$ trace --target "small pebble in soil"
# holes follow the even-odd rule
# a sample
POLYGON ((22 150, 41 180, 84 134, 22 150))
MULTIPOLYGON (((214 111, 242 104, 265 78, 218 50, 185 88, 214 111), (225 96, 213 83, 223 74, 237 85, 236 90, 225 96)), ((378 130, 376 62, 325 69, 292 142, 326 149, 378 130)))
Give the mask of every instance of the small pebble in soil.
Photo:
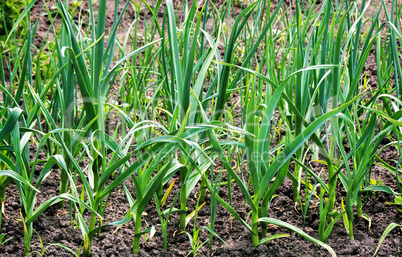
POLYGON ((110 248, 109 247, 106 251, 106 255, 108 256, 112 256, 110 255, 114 254, 114 249, 110 248))
POLYGON ((18 209, 20 206, 18 202, 13 201, 11 204, 11 207, 14 209, 18 209))
POLYGON ((260 252, 268 252, 268 247, 265 245, 261 245, 257 247, 257 251, 260 252))
POLYGON ((70 224, 69 220, 62 220, 61 218, 60 222, 60 226, 64 228, 69 226, 70 224))

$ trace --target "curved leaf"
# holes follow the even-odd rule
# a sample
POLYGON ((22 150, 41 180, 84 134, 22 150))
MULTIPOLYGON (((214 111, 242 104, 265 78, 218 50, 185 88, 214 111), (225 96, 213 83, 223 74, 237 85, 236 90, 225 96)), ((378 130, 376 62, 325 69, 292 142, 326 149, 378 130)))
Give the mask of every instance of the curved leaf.
POLYGON ((373 256, 374 257, 378 252, 380 248, 380 247, 388 234, 390 233, 390 231, 397 227, 402 227, 402 225, 400 225, 396 223, 392 223, 390 224, 389 224, 383 233, 379 241, 378 247, 377 248, 373 256))
POLYGON ((371 191, 374 192, 383 192, 394 195, 394 196, 398 196, 402 195, 401 193, 398 193, 394 191, 389 187, 384 185, 371 185, 360 191, 365 192, 371 191))
POLYGON ((0 141, 4 139, 4 137, 10 134, 14 127, 14 126, 18 120, 19 116, 22 114, 22 110, 20 108, 16 107, 12 109, 10 110, 12 110, 3 126, 0 131, 0 141))
POLYGON ((332 256, 336 257, 336 254, 334 250, 328 245, 310 236, 300 229, 288 223, 272 218, 269 218, 266 217, 258 219, 259 222, 264 222, 287 228, 291 230, 300 235, 306 239, 318 245, 323 247, 328 250, 331 254, 332 256))
POLYGON ((16 172, 11 170, 1 170, 0 172, 0 176, 7 176, 12 178, 17 181, 30 186, 31 188, 37 192, 40 192, 34 186, 29 183, 29 181, 24 178, 16 172))

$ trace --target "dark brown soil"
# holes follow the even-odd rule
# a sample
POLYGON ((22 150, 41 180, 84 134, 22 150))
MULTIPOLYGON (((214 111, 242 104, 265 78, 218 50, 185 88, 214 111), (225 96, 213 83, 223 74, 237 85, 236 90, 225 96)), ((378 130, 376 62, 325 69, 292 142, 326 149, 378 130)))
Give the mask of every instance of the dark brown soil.
MULTIPOLYGON (((328 252, 294 233, 285 229, 274 226, 269 226, 268 234, 290 233, 291 237, 274 240, 256 248, 252 247, 250 232, 224 209, 218 205, 215 230, 228 246, 224 245, 218 238, 213 241, 213 252, 209 250, 208 242, 197 252, 202 256, 328 256, 328 252)), ((393 222, 400 223, 401 218, 396 206, 385 204, 393 201, 393 197, 381 192, 374 195, 368 195, 362 210, 372 219, 372 226, 369 231, 367 222, 356 220, 354 228, 355 240, 350 240, 341 220, 337 222, 327 243, 334 249, 339 256, 372 256, 377 246, 379 239, 387 225, 393 222)), ((168 228, 168 250, 163 252, 163 237, 160 227, 160 223, 155 206, 151 201, 145 211, 147 215, 143 217, 143 228, 155 225, 156 231, 154 237, 142 242, 139 256, 186 256, 191 250, 190 243, 186 234, 179 234, 178 227, 178 215, 172 215, 168 228)), ((41 238, 44 246, 53 243, 61 243, 77 251, 82 242, 81 234, 75 223, 70 223, 68 208, 60 209, 54 206, 43 213, 34 223, 34 227, 41 238)), ((278 190, 278 196, 274 198, 270 210, 269 216, 285 221, 302 229, 310 235, 318 238, 317 230, 319 221, 317 204, 318 199, 313 199, 310 205, 310 212, 304 225, 301 215, 294 206, 292 192, 292 185, 289 179, 278 190)), ((3 217, 1 232, 6 234, 5 238, 15 237, 0 248, 2 256, 24 256, 22 224, 18 222, 20 206, 18 192, 15 185, 10 185, 7 189, 7 198, 5 206, 7 218, 3 217)), ((94 238, 92 250, 94 256, 131 256, 134 227, 132 221, 122 226, 114 233, 115 228, 107 229, 94 238)), ((128 204, 121 187, 112 193, 109 204, 104 215, 104 224, 122 218, 128 209, 128 204)), ((394 229, 385 240, 377 256, 402 256, 397 252, 401 244, 401 229, 394 229)), ((42 185, 41 192, 38 196, 38 204, 53 196, 57 195, 59 182, 57 169, 42 185)), ((233 206, 245 220, 250 209, 243 204, 244 199, 238 187, 234 183, 233 206)), ((199 211, 197 221, 197 228, 208 225, 210 221, 210 195, 207 194, 206 205, 199 211)), ((46 251, 45 256, 72 256, 64 248, 52 246, 46 251)), ((372 172, 376 175, 381 171, 381 178, 386 184, 393 183, 394 179, 378 169, 372 172)), ((31 246, 33 251, 41 251, 38 237, 34 234, 31 246)), ((195 209, 196 201, 193 195, 188 202, 189 212, 195 209)), ((227 189, 223 186, 220 191, 221 197, 228 201, 227 189)), ((168 200, 170 204, 175 194, 180 187, 176 184, 168 200)), ((207 231, 201 231, 200 235, 201 243, 208 239, 207 231)), ((130 181, 125 182, 131 192, 135 192, 130 181)), ((192 221, 185 231, 192 233, 192 221)))

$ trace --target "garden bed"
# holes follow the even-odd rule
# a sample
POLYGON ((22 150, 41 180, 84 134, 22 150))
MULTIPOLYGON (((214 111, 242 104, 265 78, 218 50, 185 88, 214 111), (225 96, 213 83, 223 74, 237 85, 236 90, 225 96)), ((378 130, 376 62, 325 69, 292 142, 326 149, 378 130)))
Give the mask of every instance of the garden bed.
MULTIPOLYGON (((247 148, 247 139, 243 139, 256 129, 248 126, 247 116, 242 116, 252 106, 251 99, 259 100, 257 116, 268 108, 265 94, 274 94, 276 87, 282 84, 273 81, 275 87, 268 83, 263 77, 252 76, 252 72, 257 69, 259 72, 269 73, 271 63, 276 71, 271 74, 280 74, 280 72, 289 72, 290 75, 297 67, 285 71, 283 65, 292 65, 301 60, 305 69, 304 60, 298 59, 299 52, 282 59, 287 49, 278 50, 292 39, 287 33, 282 40, 280 36, 276 36, 272 46, 274 50, 265 54, 277 53, 276 56, 264 56, 263 52, 270 47, 262 44, 248 66, 244 67, 244 72, 250 77, 238 80, 245 85, 224 93, 228 97, 224 100, 224 117, 217 117, 225 123, 222 125, 219 123, 200 122, 185 128, 189 131, 194 127, 202 132, 193 133, 201 135, 189 147, 183 146, 174 152, 174 159, 181 165, 191 167, 189 170, 196 170, 196 165, 187 160, 185 150, 190 150, 194 145, 200 143, 205 151, 210 155, 205 159, 212 158, 214 163, 210 166, 215 178, 221 176, 222 183, 227 183, 219 187, 219 193, 216 194, 224 201, 228 203, 239 216, 238 219, 229 210, 214 200, 216 199, 210 189, 206 190, 205 205, 197 208, 202 202, 198 202, 198 197, 203 188, 201 178, 192 190, 187 200, 187 215, 196 210, 196 217, 189 220, 185 230, 188 234, 179 229, 181 216, 177 212, 172 213, 167 226, 165 237, 162 232, 160 216, 157 209, 158 205, 153 193, 142 214, 142 230, 153 227, 156 230, 140 235, 140 246, 138 256, 186 256, 191 254, 204 256, 331 256, 328 250, 304 238, 293 231, 273 224, 267 224, 267 235, 259 235, 262 240, 265 237, 281 234, 283 237, 264 242, 259 246, 254 246, 251 231, 240 220, 252 225, 252 209, 243 192, 242 187, 247 187, 253 198, 255 196, 253 186, 250 186, 250 180, 254 179, 249 174, 255 170, 249 167, 249 160, 245 148, 247 148), (230 168, 223 162, 221 156, 212 151, 205 150, 216 146, 213 143, 213 136, 208 133, 215 133, 196 125, 207 124, 214 128, 211 131, 216 131, 225 153, 229 151, 231 158, 228 165, 233 167, 233 170, 244 183, 242 186, 233 180, 229 189, 227 182, 228 175, 232 180, 234 176, 230 174, 230 168), (211 206, 216 206, 213 231, 220 237, 214 236, 211 246, 209 241, 210 233, 204 228, 210 226, 213 215, 211 214, 211 206), (188 235, 194 235, 194 230, 201 229, 198 235, 199 243, 205 243, 199 249, 194 250, 188 235), (259 70, 259 62, 266 57, 268 61, 265 62, 266 67, 259 70), (257 89, 250 89, 257 84, 260 78, 263 83, 257 89), (238 146, 233 141, 246 146, 229 148, 227 145, 238 146), (167 240, 167 249, 164 250, 164 240, 167 240), (246 98, 244 94, 250 94, 246 98), (206 142, 206 138, 211 141, 206 142), (271 88, 267 91, 268 86, 271 88)), ((328 96, 328 103, 339 99, 339 105, 335 106, 328 105, 328 112, 340 109, 331 116, 329 116, 318 129, 322 134, 316 134, 322 140, 323 147, 330 148, 336 139, 332 137, 333 130, 327 129, 331 120, 337 114, 340 121, 342 117, 344 122, 347 125, 348 119, 356 118, 352 121, 357 122, 354 126, 360 126, 356 131, 351 130, 353 126, 344 125, 342 129, 350 130, 342 134, 342 146, 335 146, 336 158, 333 159, 335 169, 340 169, 345 178, 339 177, 335 183, 334 211, 340 213, 339 216, 332 216, 340 219, 335 223, 327 241, 325 243, 332 248, 337 256, 373 256, 376 251, 384 232, 389 224, 396 223, 401 224, 400 205, 394 205, 400 183, 391 171, 397 171, 399 163, 396 162, 401 158, 397 147, 400 139, 397 129, 399 124, 397 105, 401 104, 397 100, 394 105, 390 105, 391 113, 395 108, 394 116, 387 117, 384 109, 377 106, 384 104, 384 99, 389 96, 400 97, 398 92, 392 89, 395 87, 395 75, 384 68, 378 68, 379 61, 376 59, 377 50, 382 50, 382 55, 387 56, 391 54, 391 44, 387 45, 387 48, 376 48, 376 43, 388 44, 389 36, 385 36, 385 31, 369 50, 361 75, 352 74, 359 77, 357 85, 359 85, 355 94, 357 96, 359 92, 364 99, 355 96, 354 100, 349 102, 347 107, 344 99, 333 98, 333 96, 328 96), (349 165, 349 169, 337 167, 342 164, 340 160, 344 158, 342 151, 345 151, 345 155, 352 151, 349 143, 352 138, 348 133, 356 132, 356 137, 363 138, 367 134, 359 133, 371 125, 375 125, 372 131, 374 144, 375 136, 381 133, 390 121, 396 129, 391 131, 377 144, 378 149, 384 149, 378 153, 378 156, 371 156, 375 161, 369 163, 370 169, 364 177, 364 186, 359 184, 363 188, 375 185, 382 186, 381 189, 393 190, 394 194, 380 192, 381 190, 369 190, 361 196, 362 210, 371 219, 371 224, 364 219, 355 218, 352 225, 354 240, 351 239, 347 229, 344 228, 347 221, 347 210, 341 210, 347 198, 351 196, 345 192, 345 183, 350 183, 349 186, 353 186, 351 181, 356 175, 354 175, 346 181, 348 172, 358 170, 359 163, 354 160, 361 158, 361 161, 367 161, 361 156, 365 154, 360 152, 354 157, 344 161, 349 165), (381 99, 379 91, 379 75, 387 86, 381 89, 386 91, 381 93, 383 96, 381 99), (360 107, 370 101, 371 98, 378 97, 377 105, 372 104, 365 108, 360 107), (370 109, 370 113, 378 114, 378 116, 369 116, 369 111, 364 111, 370 109), (354 110, 359 110, 359 117, 353 113, 354 110), (384 111, 382 114, 375 113, 375 110, 384 111), (332 138, 333 141, 328 141, 326 137, 332 138), (388 75, 388 79, 383 78, 388 75)), ((166 58, 154 62, 152 58, 148 60, 150 64, 148 68, 152 69, 152 75, 147 74, 142 65, 149 64, 143 61, 148 57, 145 55, 117 71, 124 75, 112 81, 106 98, 109 105, 104 104, 104 109, 100 110, 106 113, 106 118, 103 117, 105 126, 102 129, 112 137, 115 136, 116 145, 120 143, 125 134, 120 131, 131 126, 129 123, 122 122, 123 118, 119 114, 122 112, 118 110, 120 107, 122 110, 128 106, 137 106, 138 111, 129 114, 132 115, 133 127, 148 119, 159 124, 148 134, 156 137, 155 135, 172 136, 167 141, 178 140, 182 136, 181 123, 188 118, 185 112, 178 114, 177 119, 172 120, 177 123, 176 127, 170 127, 171 117, 175 115, 175 112, 160 111, 170 104, 165 102, 167 97, 172 97, 158 86, 163 84, 179 71, 172 68, 176 65, 185 65, 179 62, 176 62, 172 38, 166 39, 169 42, 169 47, 160 51, 163 53, 168 52, 166 58), (145 98, 138 102, 129 98, 131 95, 140 94, 145 98), (173 63, 171 69, 165 72, 166 77, 162 79, 158 77, 164 69, 173 63), (125 91, 131 83, 139 87, 125 91), (161 100, 156 101, 152 98, 155 92, 161 100), (138 77, 132 78, 133 73, 140 71, 138 77), (147 82, 153 85, 142 85, 141 82, 147 82), (147 74, 144 80, 141 73, 147 74), (153 100, 156 103, 153 105, 150 104, 153 100), (168 130, 169 133, 162 134, 168 130)), ((299 202, 295 203, 294 181, 291 180, 297 177, 295 167, 299 165, 289 156, 285 163, 281 163, 285 168, 287 164, 289 174, 286 176, 275 191, 270 201, 267 217, 283 221, 302 230, 313 238, 320 238, 320 188, 315 186, 322 184, 321 200, 327 203, 331 197, 327 191, 327 187, 332 185, 328 180, 328 168, 324 154, 318 150, 315 153, 313 149, 313 136, 304 138, 302 154, 296 152, 290 156, 298 158, 322 180, 311 178, 309 186, 313 187, 308 190, 305 185, 307 171, 300 176, 300 195, 303 207, 307 204, 308 210, 303 221, 302 210, 299 202), (306 192, 312 192, 309 196, 306 192)), ((82 224, 79 223, 79 217, 81 214, 84 222, 88 223, 94 219, 88 207, 83 207, 83 202, 66 201, 64 208, 57 204, 51 205, 32 222, 34 231, 31 242, 31 256, 73 256, 73 251, 77 256, 82 252, 84 246, 82 224), (82 213, 76 216, 82 210, 82 213)), ((129 4, 117 31, 117 40, 120 43, 118 51, 113 53, 112 68, 117 62, 118 59, 125 58, 132 46, 128 44, 127 49, 122 49, 125 41, 137 39, 135 42, 130 42, 137 47, 144 47, 145 52, 147 49, 154 49, 150 53, 155 53, 156 46, 159 47, 167 42, 161 41, 158 33, 146 30, 156 21, 161 28, 167 31, 171 20, 167 23, 163 20, 166 11, 166 17, 172 18, 167 14, 169 3, 163 1, 155 14, 143 5, 139 11, 129 4), (152 34, 152 41, 155 40, 150 47, 145 48, 149 42, 144 36, 152 34), (135 23, 134 32, 130 26, 135 23), (131 38, 126 36, 130 32, 131 38)), ((24 219, 21 211, 20 192, 16 184, 12 183, 6 187, 6 198, 0 233, 4 234, 3 240, 10 239, 0 247, 1 256, 23 256, 25 252, 23 223, 20 218, 24 219)), ((124 222, 124 224, 105 228, 100 233, 93 233, 91 252, 92 256, 137 256, 132 253, 135 225, 131 217, 131 221, 124 222)), ((287 99, 281 98, 277 107, 272 110, 276 112, 276 119, 273 119, 270 126, 275 127, 268 136, 272 136, 272 144, 269 149, 277 149, 269 153, 277 156, 271 156, 267 164, 274 165, 276 160, 281 158, 280 152, 300 137, 303 137, 303 132, 298 131, 297 123, 302 121, 287 110, 288 105, 283 104, 287 99), (295 129, 287 127, 294 123, 295 129), (284 118, 285 117, 291 121, 288 124, 284 118)), ((40 151, 39 160, 45 162, 49 159, 49 154, 53 149, 46 148, 53 145, 39 146, 38 141, 51 130, 49 118, 43 108, 53 108, 53 97, 62 94, 63 90, 48 88, 48 97, 41 97, 45 103, 37 109, 41 113, 39 116, 43 119, 30 128, 44 133, 36 138, 33 137, 29 141, 29 162, 36 164, 35 174, 31 176, 35 183, 45 165, 35 161, 36 151, 40 151)), ((125 191, 130 192, 135 199, 138 190, 129 175, 124 181, 125 187, 121 183, 112 190, 102 215, 102 225, 119 220, 124 220, 130 212, 130 202, 125 191)), ((38 25, 31 50, 35 57, 39 50, 48 41, 54 40, 53 30, 48 35, 49 26, 54 25, 59 34, 63 21, 60 16, 55 16, 53 24, 47 16, 42 1, 32 6, 30 20, 33 25, 38 20, 38 25)), ((88 174, 89 163, 100 169, 105 169, 95 161, 103 159, 99 157, 103 147, 99 147, 97 140, 91 141, 98 135, 82 139, 82 142, 88 142, 87 148, 74 157, 87 180, 93 179, 88 174)), ((57 197, 60 193, 60 179, 63 176, 59 166, 56 163, 38 189, 35 207, 39 206, 52 197, 57 197)), ((160 209, 167 211, 171 205, 180 210, 181 207, 178 196, 183 187, 180 171, 174 170, 175 174, 169 177, 163 186, 163 192, 168 192, 170 185, 174 184, 170 193, 166 193, 166 205, 160 209)), ((393 229, 382 243, 377 256, 402 256, 401 228, 393 229)), ((238 34, 244 33, 244 40, 236 43, 232 50, 235 55, 231 60, 232 73, 229 80, 236 78, 234 70, 239 71, 239 68, 247 57, 245 53, 250 42, 256 42, 258 35, 254 35, 254 41, 248 41, 251 37, 250 30, 238 34)), ((70 21, 75 22, 74 26, 79 26, 81 35, 92 36, 92 33, 87 10, 89 7, 88 2, 74 2, 69 8, 75 8, 78 10, 70 21)), ((354 82, 352 75, 347 72, 348 66, 341 66, 347 63, 346 58, 339 61, 340 66, 330 64, 324 68, 333 71, 339 66, 339 92, 347 91, 345 84, 354 82), (350 75, 352 78, 344 79, 350 75)), ((222 64, 227 53, 223 45, 231 45, 228 43, 231 30, 228 30, 228 36, 223 33, 218 36, 221 37, 216 44, 216 53, 210 61, 210 66, 222 64), (218 60, 218 54, 223 60, 218 60)), ((240 1, 230 5, 232 9, 225 24, 222 24, 223 29, 235 27, 237 17, 251 4, 240 1)), ((104 18, 105 30, 104 50, 108 45, 111 36, 108 31, 112 29, 114 20, 114 1, 106 1, 107 11, 104 18)), ((368 17, 364 16, 365 22, 371 18, 370 22, 364 23, 361 34, 356 42, 359 47, 363 47, 360 41, 364 41, 364 37, 369 29, 371 20, 375 19, 370 15, 375 13, 382 1, 372 1, 366 11, 368 17)), ((72 185, 77 191, 77 199, 79 195, 86 204, 90 203, 89 196, 81 191, 89 188, 77 174, 73 185, 69 182, 69 190, 66 192, 73 195, 72 185)), ((202 85, 200 96, 218 99, 218 96, 209 94, 208 86, 212 83, 216 71, 205 69, 205 82, 202 85)), ((184 22, 187 15, 178 1, 173 1, 176 23, 180 25, 184 22)), ((298 10, 293 2, 286 1, 278 15, 285 17, 287 12, 291 20, 295 13, 298 10)), ((30 90, 42 88, 38 85, 33 85, 35 89, 23 89, 22 104, 18 107, 29 110, 31 108, 29 100, 30 90)), ((51 68, 56 70, 57 65, 47 60, 39 74, 35 73, 33 82, 41 76, 46 78, 48 82, 51 79, 47 77, 45 67, 55 66, 51 68)), ((139 146, 143 137, 148 137, 147 131, 148 127, 141 128, 147 136, 132 133, 135 140, 128 144, 134 149, 139 146)), ((205 28, 212 31, 211 38, 202 38, 208 40, 211 48, 219 30, 213 27, 217 25, 210 21, 205 28)), ((216 115, 218 100, 210 102, 206 111, 208 117, 212 119, 216 115)), ((190 82, 193 88, 196 88, 198 83, 197 77, 202 76, 202 68, 193 72, 190 82)), ((12 77, 12 72, 7 68, 7 62, 3 59, 6 87, 10 85, 8 81, 12 77)), ((122 171, 117 169, 104 185, 105 187, 112 185, 122 171)), ((118 152, 110 141, 105 145, 110 152, 103 152, 108 158, 112 158, 114 152, 118 152)), ((84 113, 88 116, 92 115, 84 105, 74 110, 76 117, 84 113)), ((15 152, 15 149, 6 148, 13 145, 14 142, 5 140, 0 150, 15 152)), ((60 145, 56 154, 59 154, 66 160, 71 157, 66 154, 67 151, 60 145)), ((74 83, 80 84, 75 96, 78 103, 81 96, 83 98, 82 86, 80 81, 74 83)), ((292 93, 296 97, 297 92, 290 86, 283 91, 293 100, 292 93)), ((253 25, 253 20, 258 15, 258 9, 253 11, 249 17, 250 20, 246 28, 253 25)), ((280 167, 267 185, 274 186, 274 182, 280 176, 280 167)), ((51 56, 54 58, 47 44, 43 51, 45 59, 51 56)), ((215 8, 222 10, 226 3, 223 1, 214 1, 215 8)), ((298 111, 304 110, 308 117, 313 111, 308 112, 304 105, 295 100, 295 106, 303 106, 298 111)), ((279 1, 273 1, 269 6, 271 14, 276 10, 279 1)), ((270 31, 291 29, 285 28, 284 24, 276 24, 270 31)), ((85 37, 79 37, 81 50, 87 46, 89 50, 93 45, 84 45, 85 37)), ((306 33, 306 41, 299 44, 308 47, 311 31, 306 33)), ((318 3, 314 10, 317 14, 325 1, 316 1, 318 3)), ((132 164, 141 159, 135 155, 126 161, 132 164)), ((148 166, 152 167, 152 160, 156 154, 143 166, 144 172, 148 166)), ((177 35, 183 36, 185 31, 183 24, 178 30, 177 35)), ((152 152, 152 148, 144 148, 139 151, 145 156, 147 152, 152 152)), ((94 3, 94 15, 95 18, 100 13, 97 11, 99 3, 94 3)), ((198 6, 193 11, 201 17, 202 6, 198 6)), ((262 126, 263 116, 260 116, 254 127, 262 126)), ((396 49, 399 49, 399 55, 396 55, 400 61, 400 42, 395 39, 396 49)), ((190 156, 198 156, 193 153, 200 151, 203 156, 204 152, 195 147, 190 156)), ((383 11, 379 16, 382 22, 388 18, 383 11)), ((314 75, 323 77, 325 81, 326 75, 320 73, 320 67, 314 75)), ((27 133, 27 130, 21 121, 19 126, 21 126, 21 133, 27 133)), ((357 15, 352 13, 349 22, 354 23, 357 15)), ((58 120, 57 127, 62 128, 64 122, 61 118, 58 120)), ((171 163, 162 158, 159 163, 170 165, 171 163)), ((392 6, 393 0, 383 1, 389 7, 392 6)), ((86 69, 92 80, 92 67, 86 69)), ((165 35, 176 35, 172 32, 172 26, 165 35)), ((8 67, 14 67, 16 59, 13 59, 8 67)), ((313 89, 307 97, 316 97, 313 89)), ((3 106, 5 94, 1 95, 0 102, 3 106)), ((123 9, 125 3, 119 2, 119 10, 123 9)), ((49 10, 58 3, 48 3, 49 10)), ((113 161, 117 162, 125 157, 121 155, 113 161)), ((190 30, 193 33, 195 29, 192 27, 195 23, 189 24, 190 30)), ((180 100, 183 95, 171 93, 180 100)), ((177 53, 177 57, 183 58, 183 52, 177 53)), ((189 98, 189 101, 201 106, 201 104, 189 98)), ((316 121, 312 118, 306 121, 311 124, 316 121)), ((290 78, 291 83, 297 84, 296 79, 290 78)), ((89 57, 83 64, 92 63, 89 57)), ((359 212, 355 206, 351 209, 353 212, 359 212)), ((0 121, 6 120, 7 117, 0 116, 0 121)), ((151 1, 148 4, 153 6, 157 1, 151 1)), ((164 168, 155 165, 159 172, 164 168)), ((36 97, 32 103, 41 102, 36 97)), ((207 55, 203 56, 205 62, 208 62, 207 55)), ((100 115, 99 109, 94 108, 94 111, 100 115)), ((361 3, 355 3, 359 6, 355 11, 361 8, 361 3)), ((200 121, 200 116, 191 121, 200 121)), ((18 41, 18 46, 22 47, 22 41, 18 41)), ((332 83, 332 78, 328 77, 328 83, 332 83)), ((24 117, 28 117, 30 115, 27 110, 24 117)), ((315 117, 317 119, 327 114, 323 111, 322 116, 315 117)), ((179 44, 180 50, 187 49, 179 44)), ((400 15, 401 5, 396 13, 400 15)), ((303 76, 310 76, 310 73, 303 73, 303 76)), ((198 163, 200 169, 205 163, 198 163)), ((197 54, 200 50, 200 46, 197 46, 197 54)), ((381 62, 384 66, 390 62, 381 62)), ((55 135, 54 141, 60 141, 55 135)), ((193 139, 190 136, 186 144, 193 139)), ((302 127, 305 132, 308 126, 302 127)), ((213 185, 214 179, 208 182, 213 185)), ((99 219, 96 220, 96 225, 99 225, 99 219)), ((355 67, 349 69, 353 73, 355 67)), ((104 62, 108 56, 103 56, 104 62)), ((73 169, 77 173, 78 167, 73 169)), ((300 80, 305 77, 296 77, 300 80)), ((152 173, 153 178, 158 176, 152 173)), ((305 90, 310 90, 308 85, 305 90)), ((190 9, 192 3, 188 3, 190 9)), ((164 141, 155 143, 167 143, 164 141)), ((265 194, 264 188, 261 192, 265 194)), ((318 27, 320 24, 313 24, 318 27)), ((268 39, 262 42, 269 42, 268 39)), ((183 80, 186 78, 183 73, 183 80)), ((130 151, 124 154, 129 155, 130 151)), ((197 115, 202 115, 200 111, 197 115)), ((16 133, 13 129, 13 135, 16 133)), ((260 202, 256 206, 260 206, 260 202)))

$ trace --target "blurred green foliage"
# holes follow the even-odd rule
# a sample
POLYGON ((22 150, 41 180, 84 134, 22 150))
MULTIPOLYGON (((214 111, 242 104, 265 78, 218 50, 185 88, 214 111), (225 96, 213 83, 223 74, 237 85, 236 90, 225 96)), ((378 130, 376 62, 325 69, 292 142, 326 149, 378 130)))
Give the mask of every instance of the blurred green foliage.
POLYGON ((14 23, 19 16, 22 11, 24 6, 25 6, 23 0, 0 0, 0 39, 5 36, 7 31, 9 31, 12 27, 14 23))

